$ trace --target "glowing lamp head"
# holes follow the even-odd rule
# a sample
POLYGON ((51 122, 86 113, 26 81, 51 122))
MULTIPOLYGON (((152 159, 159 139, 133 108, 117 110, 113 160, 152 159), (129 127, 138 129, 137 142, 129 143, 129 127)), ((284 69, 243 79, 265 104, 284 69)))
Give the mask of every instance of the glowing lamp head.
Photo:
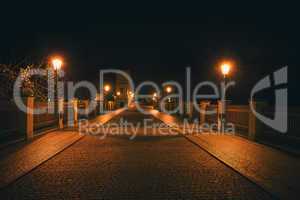
POLYGON ((231 66, 229 64, 225 63, 221 65, 221 70, 223 75, 228 75, 230 71, 231 66))
POLYGON ((119 90, 116 94, 118 95, 116 96, 120 96, 121 94, 121 92, 119 90))
POLYGON ((110 91, 110 86, 109 85, 105 85, 104 88, 105 93, 106 92, 110 91))
POLYGON ((154 92, 153 97, 157 97, 157 93, 155 93, 154 92))
POLYGON ((54 70, 60 70, 63 63, 61 59, 56 58, 52 60, 52 62, 54 70))
POLYGON ((168 93, 172 92, 172 89, 169 85, 166 89, 167 94, 168 93))

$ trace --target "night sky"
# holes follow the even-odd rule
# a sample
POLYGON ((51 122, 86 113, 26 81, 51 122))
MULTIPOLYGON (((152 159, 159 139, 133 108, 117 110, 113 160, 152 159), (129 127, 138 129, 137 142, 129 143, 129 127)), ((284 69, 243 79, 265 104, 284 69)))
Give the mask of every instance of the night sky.
MULTIPOLYGON (((124 69, 129 69, 137 82, 144 80, 151 80, 159 83, 169 80, 184 82, 184 71, 187 66, 191 66, 193 84, 206 80, 219 81, 221 77, 216 69, 220 62, 227 59, 234 60, 236 68, 231 78, 238 84, 230 91, 230 98, 237 103, 245 103, 249 97, 249 91, 257 81, 266 75, 284 66, 289 65, 289 104, 299 104, 300 97, 297 93, 299 66, 299 58, 295 55, 300 51, 299 40, 299 17, 292 5, 288 6, 270 4, 249 5, 245 2, 241 5, 197 5, 165 4, 155 5, 139 4, 109 5, 100 4, 90 5, 83 5, 43 2, 42 5, 8 5, 1 8, 0 62, 5 63, 18 60, 26 57, 32 60, 46 58, 52 55, 60 55, 64 57, 68 80, 88 80, 97 82, 99 69, 113 68, 124 69)), ((272 94, 265 97, 270 98, 272 94)))

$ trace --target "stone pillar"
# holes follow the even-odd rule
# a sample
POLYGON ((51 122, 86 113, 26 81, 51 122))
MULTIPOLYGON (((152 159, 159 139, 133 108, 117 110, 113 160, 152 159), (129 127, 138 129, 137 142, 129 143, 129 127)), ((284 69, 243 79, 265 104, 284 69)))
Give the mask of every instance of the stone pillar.
POLYGON ((218 131, 221 132, 222 132, 222 118, 224 114, 224 110, 223 103, 220 99, 217 104, 217 117, 218 131))
POLYGON ((95 101, 95 117, 97 117, 99 113, 99 109, 98 108, 99 102, 97 101, 95 101))
POLYGON ((225 131, 226 123, 227 123, 226 120, 226 111, 227 107, 231 104, 231 100, 224 100, 226 101, 219 100, 218 103, 218 113, 217 117, 218 123, 218 127, 219 131, 225 132, 226 130, 225 131))
POLYGON ((108 101, 107 105, 107 109, 108 111, 112 111, 113 109, 113 105, 114 107, 113 103, 115 102, 111 101, 108 101))
POLYGON ((185 106, 186 104, 185 109, 186 107, 186 113, 189 119, 190 117, 190 120, 193 116, 193 103, 191 102, 186 102, 185 106))
POLYGON ((73 123, 75 127, 78 125, 78 99, 73 99, 72 102, 73 110, 72 108, 73 112, 73 122, 75 123, 73 123))
POLYGON ((63 123, 64 111, 64 99, 59 99, 58 102, 58 125, 59 129, 63 129, 64 125, 63 123))
POLYGON ((93 114, 93 117, 96 117, 98 112, 97 111, 97 101, 96 100, 92 100, 91 102, 90 100, 90 105, 92 105, 93 110, 91 110, 91 114, 93 114))
POLYGON ((262 130, 263 128, 262 123, 258 120, 252 111, 251 112, 250 104, 252 104, 254 109, 259 113, 262 113, 263 110, 266 106, 267 105, 266 102, 250 101, 249 102, 249 107, 248 130, 248 137, 249 139, 254 141, 257 140, 258 135, 264 130, 262 130))
POLYGON ((84 100, 82 101, 85 106, 85 114, 88 119, 89 117, 89 100, 84 100))
POLYGON ((33 119, 34 99, 34 97, 26 97, 24 98, 23 99, 24 104, 26 107, 26 113, 22 112, 24 111, 19 111, 18 116, 19 116, 18 123, 18 131, 23 134, 25 134, 26 139, 28 140, 32 138, 33 138, 33 132, 34 128, 33 119))
POLYGON ((205 118, 207 106, 211 103, 208 101, 203 101, 201 102, 200 103, 200 124, 204 124, 205 122, 205 118))

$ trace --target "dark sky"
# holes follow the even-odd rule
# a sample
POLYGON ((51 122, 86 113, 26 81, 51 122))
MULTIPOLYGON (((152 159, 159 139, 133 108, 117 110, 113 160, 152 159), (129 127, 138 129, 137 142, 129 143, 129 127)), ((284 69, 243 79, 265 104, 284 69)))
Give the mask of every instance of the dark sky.
POLYGON ((218 3, 211 5, 197 4, 193 5, 169 4, 150 5, 146 4, 119 4, 115 1, 113 5, 101 4, 92 4, 59 3, 43 1, 40 5, 32 4, 27 4, 2 5, 1 12, 0 56, 1 62, 8 62, 26 57, 33 60, 47 57, 56 54, 62 55, 65 59, 65 68, 70 79, 97 81, 99 69, 111 68, 130 69, 137 82, 144 80, 151 80, 158 82, 169 80, 184 81, 184 71, 186 66, 191 66, 193 83, 207 80, 218 81, 220 78, 216 69, 219 62, 225 59, 235 60, 236 70, 231 78, 238 84, 230 91, 231 98, 239 102, 246 102, 249 97, 249 91, 257 80, 284 66, 289 65, 289 103, 294 104, 299 104, 300 97, 297 93, 299 59, 296 55, 299 51, 299 17, 292 5, 259 4, 255 5, 247 3, 222 5, 218 3))

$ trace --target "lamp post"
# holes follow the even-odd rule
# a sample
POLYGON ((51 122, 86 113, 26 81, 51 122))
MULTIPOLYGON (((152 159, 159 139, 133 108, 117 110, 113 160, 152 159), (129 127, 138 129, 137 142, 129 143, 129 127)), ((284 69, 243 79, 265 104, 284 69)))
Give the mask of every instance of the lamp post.
MULTIPOLYGON (((59 71, 61 68, 63 63, 61 59, 57 58, 53 58, 52 61, 52 62, 54 73, 55 78, 54 83, 54 111, 56 116, 57 114, 58 120, 59 128, 63 128, 63 120, 62 115, 63 111, 60 110, 59 105, 58 88, 58 81, 59 71)), ((61 109, 63 109, 62 107, 61 109)))
POLYGON ((156 107, 157 99, 157 93, 155 93, 157 92, 153 93, 153 97, 152 97, 154 109, 156 107))
POLYGON ((58 72, 61 68, 63 63, 61 59, 57 58, 53 58, 55 59, 52 59, 52 63, 54 72, 55 79, 54 84, 54 97, 55 109, 55 113, 58 113, 58 90, 57 92, 58 88, 57 89, 58 85, 58 76, 59 72, 58 72))
POLYGON ((128 103, 127 101, 128 106, 133 107, 134 105, 134 96, 135 96, 134 92, 130 91, 129 92, 128 90, 127 95, 128 103))
MULTIPOLYGON (((170 94, 172 91, 172 87, 171 86, 167 86, 165 90, 166 90, 167 94, 170 94)), ((169 96, 168 101, 168 105, 167 103, 168 107, 167 105, 168 108, 167 109, 171 110, 171 99, 169 96)))
POLYGON ((166 88, 166 92, 169 93, 173 92, 172 91, 172 87, 168 86, 166 88))
POLYGON ((62 60, 58 58, 54 58, 52 61, 53 66, 54 70, 60 70, 62 65, 62 60))
POLYGON ((107 94, 109 92, 111 88, 110 85, 106 84, 104 87, 104 90, 107 94))
POLYGON ((104 107, 107 111, 109 108, 108 95, 111 89, 111 86, 109 84, 105 84, 103 88, 104 90, 104 107))
POLYGON ((228 63, 223 63, 221 66, 221 70, 223 77, 223 84, 224 84, 222 88, 223 90, 223 97, 221 103, 222 103, 221 108, 221 130, 223 131, 225 130, 226 116, 226 83, 227 75, 229 74, 231 67, 232 66, 228 63))
POLYGON ((157 92, 153 93, 153 99, 156 99, 157 97, 157 93, 155 93, 157 92))

